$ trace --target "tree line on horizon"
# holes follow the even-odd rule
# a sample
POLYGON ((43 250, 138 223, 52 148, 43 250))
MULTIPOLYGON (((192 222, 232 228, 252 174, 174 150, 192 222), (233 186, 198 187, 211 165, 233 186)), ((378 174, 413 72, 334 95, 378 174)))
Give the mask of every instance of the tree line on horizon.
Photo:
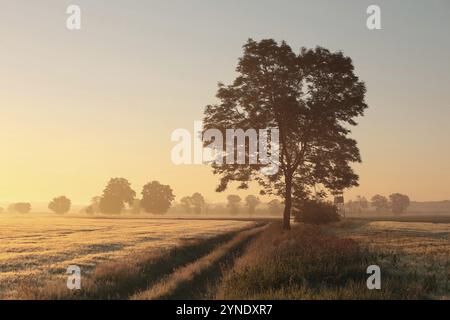
MULTIPOLYGON (((127 210, 135 215, 142 212, 160 215, 167 213, 172 206, 175 198, 173 191, 169 185, 164 185, 157 181, 153 181, 145 185, 141 193, 142 198, 138 199, 128 180, 124 178, 111 178, 104 190, 102 196, 93 197, 90 205, 83 209, 83 213, 92 214, 98 213, 107 214, 120 214, 127 210)), ((201 193, 196 192, 190 196, 184 196, 175 206, 174 211, 184 214, 224 214, 237 215, 242 213, 242 208, 246 210, 247 215, 252 216, 257 212, 257 207, 263 204, 257 196, 249 195, 242 199, 239 195, 233 194, 228 195, 226 205, 218 204, 208 204, 201 193)), ((407 195, 399 193, 393 193, 388 197, 378 194, 372 197, 370 201, 364 196, 357 196, 355 200, 350 200, 345 203, 345 210, 349 213, 356 213, 360 214, 366 211, 371 207, 377 212, 391 211, 397 214, 405 213, 411 202, 407 195)), ((64 214, 70 211, 72 203, 70 199, 65 196, 60 196, 51 200, 47 207, 56 214, 64 214)), ((259 213, 277 215, 282 213, 284 203, 276 198, 264 204, 266 210, 260 209, 259 213)), ((31 203, 25 202, 11 203, 6 210, 10 213, 20 213, 25 214, 31 212, 31 203)), ((295 201, 296 209, 303 206, 299 202, 295 201)), ((319 191, 318 202, 323 202, 319 191)), ((0 214, 5 210, 0 206, 0 214)))
MULTIPOLYGON (((175 198, 172 188, 168 185, 164 185, 157 181, 153 181, 143 186, 140 199, 136 197, 136 192, 132 189, 128 180, 124 178, 111 178, 103 191, 102 196, 93 197, 90 204, 81 211, 89 215, 97 213, 117 215, 127 211, 131 213, 136 214, 143 212, 160 215, 167 213, 172 206, 175 198)), ((219 204, 208 204, 201 193, 196 192, 191 196, 185 196, 176 204, 179 208, 179 213, 188 214, 215 214, 213 213, 236 215, 240 214, 244 208, 246 213, 251 216, 257 213, 257 207, 263 204, 257 196, 249 195, 243 199, 238 195, 232 194, 227 197, 227 202, 226 206, 219 204)), ((64 214, 70 211, 72 204, 71 200, 65 196, 60 196, 51 200, 48 205, 48 209, 57 214, 64 214)), ((282 202, 276 198, 264 204, 267 210, 260 209, 258 213, 273 214, 281 214, 282 210, 282 202)), ((25 202, 11 203, 6 211, 10 213, 20 213, 25 214, 31 211, 31 203, 25 202)), ((0 214, 4 211, 0 206, 0 214)))
POLYGON ((361 196, 357 196, 356 200, 349 200, 345 205, 345 209, 350 213, 362 213, 368 210, 370 206, 375 209, 378 213, 390 211, 393 213, 398 214, 404 213, 409 207, 411 202, 409 196, 399 193, 393 193, 388 197, 378 194, 373 196, 369 202, 366 197, 361 196))

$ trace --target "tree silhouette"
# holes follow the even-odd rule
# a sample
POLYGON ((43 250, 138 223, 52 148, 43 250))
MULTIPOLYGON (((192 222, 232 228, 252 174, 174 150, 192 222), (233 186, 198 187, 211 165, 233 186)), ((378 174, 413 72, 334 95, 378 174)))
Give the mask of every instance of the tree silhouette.
POLYGON ((237 195, 231 195, 227 196, 228 203, 227 206, 230 210, 231 214, 236 215, 239 213, 239 209, 241 200, 241 197, 237 195))
POLYGON ((30 212, 31 210, 31 204, 29 203, 24 203, 20 202, 22 203, 16 203, 10 206, 10 212, 15 212, 25 214, 30 212))
POLYGON ((358 209, 359 213, 361 213, 366 210, 367 210, 369 206, 369 202, 368 201, 365 197, 361 196, 357 196, 357 200, 356 200, 358 205, 358 209))
POLYGON ((193 206, 193 210, 195 214, 201 214, 205 206, 205 200, 203 196, 199 193, 195 193, 190 197, 192 206, 193 206))
POLYGON ((96 213, 101 212, 100 205, 100 204, 102 197, 98 196, 96 196, 91 199, 91 204, 93 213, 96 213))
POLYGON ((71 200, 64 196, 60 196, 60 197, 55 198, 49 203, 48 208, 54 212, 58 214, 63 214, 69 212, 71 205, 71 200))
MULTIPOLYGON (((358 176, 352 170, 350 163, 361 161, 356 141, 348 137, 350 131, 347 126, 356 126, 355 117, 362 116, 367 106, 364 101, 365 85, 355 76, 352 60, 339 52, 333 53, 323 48, 307 49, 303 48, 297 56, 284 41, 280 45, 272 39, 257 42, 250 39, 244 47, 244 55, 239 61, 237 69, 239 75, 232 84, 227 86, 219 84, 217 96, 221 103, 207 106, 204 114, 204 130, 215 129, 224 132, 228 129, 254 129, 279 128, 279 172, 271 176, 262 175, 260 169, 265 165, 227 165, 213 164, 213 172, 221 176, 218 192, 225 191, 230 181, 240 181, 240 189, 247 189, 249 181, 256 180, 262 187, 261 194, 273 194, 283 197, 285 205, 283 223, 284 229, 289 229, 292 204, 292 190, 299 190, 306 195, 311 187, 320 184, 331 191, 338 191, 357 185, 358 176)), ((204 146, 209 145, 214 141, 205 139, 204 146)), ((227 151, 224 146, 223 155, 225 159, 227 151)), ((246 147, 246 157, 251 156, 248 151, 246 147)))
POLYGON ((249 215, 253 215, 255 214, 256 208, 261 202, 258 197, 257 197, 253 195, 249 195, 245 198, 245 202, 248 209, 249 215))
POLYGON ((371 206, 375 208, 377 212, 380 212, 388 209, 389 207, 389 203, 388 199, 384 196, 380 195, 376 195, 372 197, 371 202, 371 206))
POLYGON ((191 197, 187 196, 185 197, 183 197, 180 201, 180 203, 183 208, 186 212, 186 213, 190 214, 192 211, 192 204, 191 197))
POLYGON ((89 214, 90 215, 101 212, 100 205, 100 203, 102 199, 102 197, 98 196, 96 196, 91 199, 91 204, 89 205, 84 209, 85 213, 89 214))
POLYGON ((161 185, 158 181, 154 181, 147 184, 143 187, 141 205, 146 212, 156 214, 163 214, 167 212, 171 205, 171 203, 175 198, 172 190, 169 185, 161 185))
POLYGON ((408 208, 410 204, 410 200, 408 196, 398 193, 394 193, 389 196, 391 203, 391 208, 393 212, 398 214, 402 213, 408 208))
POLYGON ((125 206, 126 203, 131 206, 134 200, 136 195, 135 191, 131 189, 130 183, 126 179, 122 178, 112 178, 108 183, 106 187, 103 192, 103 195, 99 203, 100 209, 102 213, 111 214, 117 214, 121 213, 125 206))

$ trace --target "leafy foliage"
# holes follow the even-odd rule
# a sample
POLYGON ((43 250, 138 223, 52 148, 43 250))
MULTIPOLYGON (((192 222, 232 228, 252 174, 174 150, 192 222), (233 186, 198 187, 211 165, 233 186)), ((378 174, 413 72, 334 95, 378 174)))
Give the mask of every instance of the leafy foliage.
POLYGON ((117 214, 121 213, 124 208, 126 204, 132 205, 136 195, 135 191, 131 188, 130 184, 127 179, 121 178, 112 178, 108 183, 108 184, 103 192, 103 195, 99 203, 100 209, 102 213, 113 214, 117 214))
POLYGON ((152 182, 147 184, 143 187, 141 205, 144 210, 149 213, 158 214, 163 214, 167 212, 170 207, 172 202, 175 198, 172 190, 169 185, 163 185, 157 181, 152 182))
POLYGON ((64 196, 60 196, 60 197, 55 198, 49 203, 48 208, 54 212, 58 214, 62 214, 66 213, 70 210, 71 204, 71 200, 64 196))
POLYGON ((31 210, 31 205, 32 204, 28 203, 18 202, 20 203, 15 203, 10 206, 9 211, 11 212, 15 212, 25 214, 30 212, 31 210))
POLYGON ((227 206, 230 209, 231 213, 231 214, 236 215, 239 213, 240 204, 241 200, 242 200, 240 196, 236 195, 231 195, 227 196, 228 203, 227 206))
MULTIPOLYGON (((271 39, 258 42, 250 39, 244 47, 244 54, 240 59, 236 70, 239 74, 231 85, 219 84, 217 96, 221 103, 207 106, 204 113, 204 130, 214 129, 224 132, 228 129, 255 129, 278 128, 280 137, 279 172, 271 176, 262 175, 260 170, 264 165, 228 165, 213 164, 213 172, 221 177, 217 192, 225 191, 230 181, 239 181, 241 189, 247 189, 249 181, 256 180, 261 185, 263 194, 273 194, 283 197, 285 202, 284 227, 289 228, 293 189, 307 198, 313 186, 320 184, 331 191, 340 190, 357 185, 358 176, 353 172, 350 163, 362 161, 355 140, 348 138, 350 131, 348 126, 356 126, 355 117, 362 116, 367 106, 364 100, 366 90, 365 86, 354 73, 353 61, 341 52, 333 53, 326 49, 319 47, 312 49, 303 48, 297 56, 285 42, 279 44, 271 39)), ((250 157, 249 151, 246 147, 246 159, 250 157)), ((227 157, 227 151, 224 147, 223 156, 227 157)), ((205 147, 214 141, 205 141, 205 147)))
POLYGON ((379 212, 386 210, 389 208, 389 203, 388 199, 384 196, 378 194, 372 197, 371 202, 372 207, 373 207, 379 212))
POLYGON ((340 221, 340 219, 337 207, 334 204, 327 202, 311 200, 303 201, 302 205, 299 211, 297 212, 295 217, 297 221, 316 225, 327 224, 340 221))
POLYGON ((256 208, 261 202, 259 198, 253 195, 248 195, 245 199, 246 206, 248 209, 248 213, 251 215, 255 214, 256 208))
POLYGON ((391 203, 391 208, 393 212, 398 214, 402 213, 408 208, 410 204, 410 200, 408 196, 398 193, 394 193, 396 194, 392 194, 389 196, 391 203))

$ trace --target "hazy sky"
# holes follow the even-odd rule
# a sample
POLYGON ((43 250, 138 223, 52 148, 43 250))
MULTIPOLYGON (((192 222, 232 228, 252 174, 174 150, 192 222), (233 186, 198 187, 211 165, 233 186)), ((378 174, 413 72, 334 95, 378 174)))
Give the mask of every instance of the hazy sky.
POLYGON ((124 1, 0 0, 0 201, 44 201, 63 194, 82 204, 100 194, 110 177, 127 177, 138 193, 144 183, 155 179, 172 186, 178 199, 199 190, 211 201, 223 200, 226 195, 213 192, 218 181, 208 167, 172 165, 169 152, 175 144, 170 141, 170 133, 177 128, 192 129, 194 120, 200 120, 205 105, 215 102, 216 85, 219 80, 228 83, 234 79, 236 63, 248 38, 286 40, 296 51, 302 46, 312 47, 318 45, 334 50, 342 50, 354 60, 357 75, 366 82, 369 109, 352 135, 359 143, 364 163, 355 167, 362 187, 348 191, 347 198, 360 194, 370 197, 376 193, 403 192, 418 200, 450 199, 450 18, 450 1, 279 1, 243 0, 223 1, 124 1), (78 4, 82 11, 82 31, 69 31, 66 27, 66 9, 69 4, 78 4), (381 5, 383 30, 366 29, 366 9, 371 3, 381 5))

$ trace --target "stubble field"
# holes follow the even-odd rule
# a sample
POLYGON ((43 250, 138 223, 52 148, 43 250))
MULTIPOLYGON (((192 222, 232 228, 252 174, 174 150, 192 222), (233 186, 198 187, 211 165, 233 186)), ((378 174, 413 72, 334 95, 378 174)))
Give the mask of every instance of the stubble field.
POLYGON ((219 221, 148 219, 110 219, 62 217, 53 216, 4 215, 0 217, 0 298, 16 297, 23 284, 28 283, 44 283, 50 280, 65 282, 68 265, 76 265, 80 267, 83 273, 89 273, 99 264, 111 261, 120 261, 126 258, 162 249, 168 249, 194 239, 206 239, 215 235, 250 226, 252 222, 234 221, 219 221))

